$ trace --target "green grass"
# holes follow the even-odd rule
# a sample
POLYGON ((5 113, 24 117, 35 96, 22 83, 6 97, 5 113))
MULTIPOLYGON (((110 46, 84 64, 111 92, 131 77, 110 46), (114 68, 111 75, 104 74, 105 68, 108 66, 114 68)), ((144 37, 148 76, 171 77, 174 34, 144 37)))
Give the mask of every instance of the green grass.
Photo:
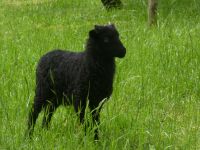
POLYGON ((143 0, 123 0, 124 8, 120 10, 114 10, 107 12, 102 6, 100 0, 39 0, 1 0, 0 5, 0 149, 85 149, 89 150, 92 149, 120 149, 156 149, 160 150, 168 149, 195 150, 200 149, 200 44, 200 1, 196 0, 174 0, 162 1, 159 3, 158 28, 147 28, 146 2, 143 0), (41 129, 41 114, 39 117, 32 140, 24 140, 24 136, 28 112, 33 101, 35 84, 35 70, 37 62, 42 55, 48 51, 55 48, 59 48, 79 51, 84 49, 84 44, 88 35, 88 31, 96 24, 105 24, 109 22, 115 23, 120 33, 122 41, 127 49, 127 56, 123 59, 116 59, 117 69, 114 85, 114 91, 111 98, 104 106, 101 113, 100 140, 97 144, 93 142, 93 132, 89 132, 85 137, 83 127, 79 124, 72 107, 60 107, 56 112, 52 120, 50 129, 47 131, 41 129))

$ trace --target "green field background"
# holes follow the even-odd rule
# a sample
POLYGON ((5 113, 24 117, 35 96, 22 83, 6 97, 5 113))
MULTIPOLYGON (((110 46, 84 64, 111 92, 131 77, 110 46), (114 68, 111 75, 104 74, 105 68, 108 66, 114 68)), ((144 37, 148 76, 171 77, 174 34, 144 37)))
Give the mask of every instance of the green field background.
POLYGON ((143 0, 122 0, 124 8, 115 10, 107 11, 104 9, 100 0, 0 0, 0 149, 12 150, 17 149, 31 150, 42 149, 48 150, 54 149, 79 150, 83 149, 114 150, 136 149, 141 150, 200 150, 200 0, 159 0, 158 9, 158 26, 149 28, 147 24, 147 1, 143 0), (97 143, 93 141, 93 130, 89 131, 85 137, 83 126, 79 123, 72 107, 61 107, 57 110, 52 119, 51 126, 48 131, 41 129, 42 112, 37 121, 34 134, 32 140, 25 140, 24 135, 27 125, 27 118, 28 112, 33 101, 35 85, 35 69, 38 61, 41 56, 50 50, 58 48, 76 51, 80 51, 84 50, 85 42, 88 36, 88 32, 93 28, 95 24, 108 24, 109 22, 114 23, 119 31, 121 39, 127 49, 127 54, 125 58, 116 60, 117 69, 113 86, 114 90, 110 99, 104 106, 101 112, 100 139, 97 143))

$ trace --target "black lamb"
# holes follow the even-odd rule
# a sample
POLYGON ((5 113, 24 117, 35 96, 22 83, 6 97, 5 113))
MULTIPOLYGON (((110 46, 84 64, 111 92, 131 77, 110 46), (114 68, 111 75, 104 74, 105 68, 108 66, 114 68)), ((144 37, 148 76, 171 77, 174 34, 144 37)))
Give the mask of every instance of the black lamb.
MULTIPOLYGON (((28 135, 31 136, 38 116, 42 109, 46 110, 45 111, 42 126, 47 127, 56 108, 62 104, 72 104, 76 112, 80 118, 80 122, 83 123, 84 119, 85 110, 87 101, 88 101, 88 105, 92 113, 93 122, 98 125, 100 123, 99 116, 100 110, 102 105, 97 109, 96 109, 102 101, 110 97, 113 89, 113 79, 115 71, 115 57, 121 58, 125 56, 126 50, 119 38, 119 34, 114 25, 110 24, 105 26, 95 25, 94 29, 89 32, 89 37, 87 41, 85 51, 81 52, 72 52, 60 50, 54 50, 44 55, 40 60, 37 67, 36 74, 36 88, 35 92, 34 103, 31 110, 29 114, 28 123, 28 135)), ((95 139, 98 139, 98 128, 95 131, 95 139)))

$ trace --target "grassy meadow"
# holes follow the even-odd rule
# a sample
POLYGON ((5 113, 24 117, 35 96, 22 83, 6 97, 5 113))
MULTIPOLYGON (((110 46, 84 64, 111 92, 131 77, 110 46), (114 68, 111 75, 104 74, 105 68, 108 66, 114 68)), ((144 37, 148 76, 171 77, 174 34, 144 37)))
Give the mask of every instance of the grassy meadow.
POLYGON ((0 3, 0 150, 28 149, 36 150, 42 149, 91 150, 95 149, 102 150, 123 150, 127 149, 150 150, 200 150, 200 0, 177 0, 159 1, 158 22, 158 27, 148 28, 147 23, 146 0, 122 0, 124 7, 119 10, 106 11, 99 0, 1 0, 0 3), (35 85, 35 68, 40 57, 48 51, 56 48, 80 51, 84 49, 84 45, 88 35, 88 31, 96 24, 106 24, 110 22, 114 23, 117 27, 122 41, 127 49, 127 56, 123 59, 116 59, 117 70, 115 75, 114 90, 110 99, 104 106, 101 112, 100 137, 100 141, 95 143, 93 140, 93 131, 89 131, 85 137, 83 126, 80 125, 72 107, 60 107, 53 116, 50 129, 46 130, 41 129, 41 125, 42 113, 37 121, 33 138, 30 140, 24 140, 24 134, 27 127, 27 118, 28 112, 33 101, 35 85))

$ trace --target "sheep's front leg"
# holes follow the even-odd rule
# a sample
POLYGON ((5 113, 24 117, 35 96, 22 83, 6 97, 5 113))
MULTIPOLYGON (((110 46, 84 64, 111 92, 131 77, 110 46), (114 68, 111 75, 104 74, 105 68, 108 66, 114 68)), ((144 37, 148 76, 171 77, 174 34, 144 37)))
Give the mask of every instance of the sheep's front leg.
POLYGON ((78 99, 76 99, 74 103, 74 107, 75 111, 79 116, 80 121, 83 125, 84 121, 84 117, 85 113, 86 104, 81 101, 78 99))
POLYGON ((100 101, 100 103, 97 102, 93 99, 92 99, 89 104, 89 106, 92 111, 92 115, 93 125, 94 125, 96 126, 94 132, 94 140, 98 140, 99 138, 99 132, 100 118, 100 112, 102 108, 105 101, 100 101), (94 103, 95 102, 97 103, 94 103))
POLYGON ((94 131, 94 140, 98 140, 99 138, 99 134, 98 127, 100 123, 100 110, 96 108, 93 110, 92 109, 92 114, 93 124, 97 126, 96 127, 94 131))

